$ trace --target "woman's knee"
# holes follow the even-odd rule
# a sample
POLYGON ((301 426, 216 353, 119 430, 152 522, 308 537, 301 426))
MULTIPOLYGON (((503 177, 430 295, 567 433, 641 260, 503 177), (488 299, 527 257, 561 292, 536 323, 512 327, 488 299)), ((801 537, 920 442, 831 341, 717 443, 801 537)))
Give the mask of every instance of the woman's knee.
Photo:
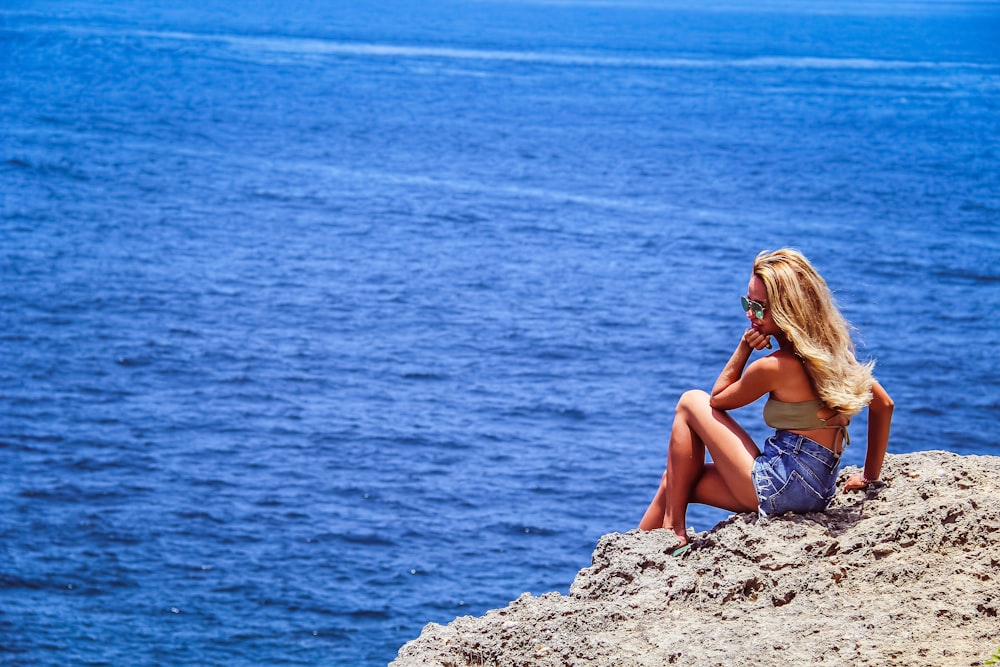
POLYGON ((696 410, 704 409, 706 407, 710 407, 710 397, 708 393, 699 389, 692 389, 683 393, 679 399, 676 408, 677 413, 685 412, 690 413, 696 410))

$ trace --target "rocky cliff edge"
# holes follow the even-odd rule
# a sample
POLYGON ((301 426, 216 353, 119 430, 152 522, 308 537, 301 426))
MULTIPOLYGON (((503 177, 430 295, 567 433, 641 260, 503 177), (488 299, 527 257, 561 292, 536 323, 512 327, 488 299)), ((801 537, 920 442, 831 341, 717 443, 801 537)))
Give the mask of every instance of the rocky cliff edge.
MULTIPOLYGON (((870 665, 981 665, 1000 644, 1000 456, 965 456, 934 451, 886 457, 882 483, 864 492, 840 493, 825 513, 782 516, 763 521, 753 514, 734 515, 708 532, 695 535, 689 550, 675 557, 676 539, 666 531, 612 533, 599 540, 591 567, 581 570, 566 596, 554 592, 537 597, 526 594, 505 607, 478 617, 459 617, 446 626, 429 623, 418 638, 404 645, 390 667, 490 665, 499 667, 584 665, 626 667, 677 665, 738 665, 770 667, 789 664, 870 665)), ((842 471, 840 487, 848 474, 857 468, 842 471)))

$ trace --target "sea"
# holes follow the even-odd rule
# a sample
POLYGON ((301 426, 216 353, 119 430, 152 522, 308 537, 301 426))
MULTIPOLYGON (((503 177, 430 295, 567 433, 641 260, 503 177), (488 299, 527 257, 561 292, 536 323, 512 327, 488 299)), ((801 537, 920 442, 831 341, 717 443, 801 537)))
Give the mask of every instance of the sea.
MULTIPOLYGON (((748 323, 739 305, 757 252, 787 246, 801 249, 824 276, 856 332, 857 349, 896 402, 889 454, 942 449, 964 455, 1000 455, 1000 3, 991 1, 577 0, 134 0, 3 0, 0 15, 0 659, 3 665, 386 665, 425 625, 504 606, 524 593, 566 592, 602 534, 635 529, 662 473, 674 403, 687 388, 710 388, 748 323)), ((864 462, 866 419, 855 418, 845 467, 864 462)), ((767 435, 758 403, 733 412, 759 442, 767 435)), ((690 530, 708 531, 728 513, 692 505, 690 530)))

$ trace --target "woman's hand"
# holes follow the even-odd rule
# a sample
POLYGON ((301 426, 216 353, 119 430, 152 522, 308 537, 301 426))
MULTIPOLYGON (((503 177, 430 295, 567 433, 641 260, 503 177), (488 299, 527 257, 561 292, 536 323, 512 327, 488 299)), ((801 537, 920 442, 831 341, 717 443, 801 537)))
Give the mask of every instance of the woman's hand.
POLYGON ((854 490, 866 489, 870 484, 865 479, 862 473, 855 473, 849 477, 844 486, 844 493, 854 490))
POLYGON ((750 347, 756 350, 771 349, 770 337, 762 334, 752 327, 748 327, 744 333, 743 337, 743 341, 747 343, 750 347))

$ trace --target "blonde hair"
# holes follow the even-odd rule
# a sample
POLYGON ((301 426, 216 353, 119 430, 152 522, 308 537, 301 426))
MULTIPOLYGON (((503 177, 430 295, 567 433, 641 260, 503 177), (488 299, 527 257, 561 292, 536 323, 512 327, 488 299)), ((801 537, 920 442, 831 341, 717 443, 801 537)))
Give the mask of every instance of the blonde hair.
POLYGON ((768 298, 768 306, 774 321, 790 342, 796 355, 802 359, 806 370, 819 396, 828 407, 849 416, 854 415, 871 401, 874 361, 863 364, 856 359, 851 333, 852 327, 842 315, 826 283, 799 250, 785 248, 761 253, 754 260, 753 273, 764 282, 768 298))

